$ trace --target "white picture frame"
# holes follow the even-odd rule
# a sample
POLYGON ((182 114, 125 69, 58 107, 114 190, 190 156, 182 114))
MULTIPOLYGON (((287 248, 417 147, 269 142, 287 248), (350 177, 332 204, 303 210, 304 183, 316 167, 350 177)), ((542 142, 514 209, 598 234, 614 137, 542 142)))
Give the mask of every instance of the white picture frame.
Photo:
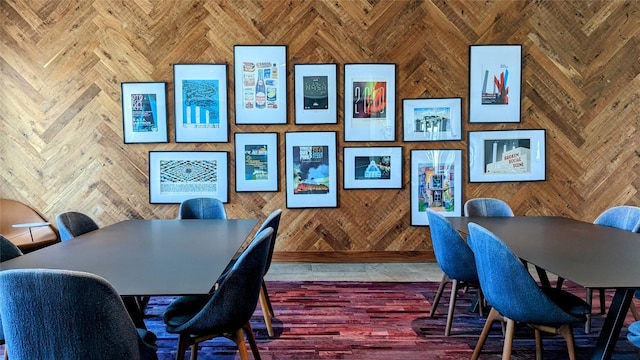
POLYGON ((344 141, 395 141, 395 122, 396 64, 344 64, 344 141))
POLYGON ((168 136, 167 117, 166 86, 166 82, 123 82, 121 85, 121 96, 123 120, 123 141, 125 144, 134 143, 167 143, 169 140, 168 136))
POLYGON ((336 132, 332 131, 325 132, 285 132, 286 186, 286 208, 314 208, 337 207, 337 196, 338 192, 337 177, 337 158, 336 149, 337 145, 336 132))
POLYGON ((500 182, 523 181, 542 181, 546 179, 546 131, 542 129, 524 129, 516 130, 468 131, 468 152, 469 182, 500 182))
POLYGON ((210 142, 228 142, 228 123, 227 64, 174 64, 175 136, 176 143, 191 142, 195 143, 210 142))
POLYGON ((519 123, 521 119, 522 53, 522 45, 470 45, 469 49, 469 123, 519 123))
POLYGON ((278 133, 235 133, 235 182, 236 192, 255 192, 260 191, 269 192, 278 191, 279 186, 278 175, 278 133))
POLYGON ((234 45, 235 111, 235 124, 287 124, 287 47, 283 45, 234 45))
POLYGON ((397 146, 393 147, 343 147, 343 162, 344 166, 343 177, 344 189, 402 189, 403 160, 402 155, 402 147, 397 146))
POLYGON ((295 124, 336 124, 338 120, 337 111, 337 64, 294 64, 294 84, 295 124))
POLYGON ((149 203, 180 203, 187 199, 197 197, 214 197, 224 203, 228 202, 228 152, 196 151, 149 151, 149 203))
POLYGON ((403 99, 403 141, 407 142, 414 141, 449 141, 462 139, 462 131, 461 127, 462 119, 462 100, 459 96, 452 98, 407 99, 403 99))

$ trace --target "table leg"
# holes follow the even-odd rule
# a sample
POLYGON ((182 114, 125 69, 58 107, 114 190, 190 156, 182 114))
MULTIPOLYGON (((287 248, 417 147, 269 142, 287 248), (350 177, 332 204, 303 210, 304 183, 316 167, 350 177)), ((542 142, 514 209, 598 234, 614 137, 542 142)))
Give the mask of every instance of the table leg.
POLYGON ((598 359, 607 360, 611 359, 618 338, 629 308, 636 289, 628 288, 618 288, 615 293, 610 307, 601 330, 592 359, 598 359))
POLYGON ((133 321, 136 327, 142 329, 146 329, 146 325, 144 322, 144 316, 141 310, 137 300, 134 296, 122 296, 123 301, 126 309, 133 321))

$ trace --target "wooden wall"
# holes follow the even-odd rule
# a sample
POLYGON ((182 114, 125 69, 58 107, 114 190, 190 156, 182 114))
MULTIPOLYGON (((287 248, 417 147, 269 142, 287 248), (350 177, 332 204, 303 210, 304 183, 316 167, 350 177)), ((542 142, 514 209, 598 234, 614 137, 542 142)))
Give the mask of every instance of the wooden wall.
POLYGON ((433 259, 428 228, 409 225, 410 149, 463 148, 466 165, 466 130, 545 128, 547 132, 547 180, 543 182, 469 183, 462 181, 464 200, 475 197, 496 197, 506 200, 519 215, 560 215, 591 221, 607 207, 623 204, 640 205, 640 144, 638 133, 640 101, 640 2, 634 0, 528 1, 280 0, 179 1, 141 0, 60 0, 50 1, 0 0, 0 197, 14 199, 30 204, 52 220, 57 213, 72 209, 88 213, 102 226, 130 218, 175 218, 178 206, 148 203, 148 150, 209 150, 230 152, 230 174, 234 174, 233 139, 234 132, 272 131, 280 133, 280 192, 236 193, 233 175, 229 180, 230 192, 227 206, 229 217, 264 217, 275 208, 285 209, 275 257, 281 260, 404 260, 433 259), (169 144, 123 144, 120 82, 167 81, 169 88, 169 128, 173 129, 173 63, 229 63, 230 96, 233 100, 233 45, 283 44, 288 46, 289 120, 287 125, 234 125, 234 105, 230 105, 230 143, 176 144, 172 130, 169 144), (401 106, 396 107, 397 143, 343 143, 342 95, 337 125, 293 125, 293 63, 338 63, 340 85, 345 63, 397 63, 397 105, 405 98, 463 97, 463 141, 402 143, 401 106), (284 131, 328 130, 338 132, 339 180, 342 188, 342 146, 378 146, 399 145, 404 147, 404 187, 400 190, 340 190, 338 209, 286 209, 284 173, 284 131), (469 124, 467 120, 468 54, 470 44, 523 44, 522 122, 514 124, 469 124))

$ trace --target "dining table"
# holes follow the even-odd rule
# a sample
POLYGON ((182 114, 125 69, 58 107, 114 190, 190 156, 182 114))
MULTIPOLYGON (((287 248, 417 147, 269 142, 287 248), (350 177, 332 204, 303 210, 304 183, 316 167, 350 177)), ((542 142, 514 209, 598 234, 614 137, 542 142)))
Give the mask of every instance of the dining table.
POLYGON ((560 216, 516 216, 514 217, 451 217, 447 218, 458 231, 468 235, 468 223, 475 223, 487 229, 498 237, 522 259, 549 272, 587 288, 616 289, 607 313, 591 358, 596 359, 611 359, 619 336, 636 289, 640 288, 640 234, 560 216))
POLYGON ((259 219, 226 219, 222 220, 196 219, 183 220, 171 219, 155 219, 151 220, 125 220, 1 263, 0 270, 32 268, 61 269, 88 272, 102 277, 110 283, 122 298, 136 326, 144 328, 143 313, 133 299, 142 297, 159 296, 206 295, 213 291, 217 280, 248 238, 259 219))

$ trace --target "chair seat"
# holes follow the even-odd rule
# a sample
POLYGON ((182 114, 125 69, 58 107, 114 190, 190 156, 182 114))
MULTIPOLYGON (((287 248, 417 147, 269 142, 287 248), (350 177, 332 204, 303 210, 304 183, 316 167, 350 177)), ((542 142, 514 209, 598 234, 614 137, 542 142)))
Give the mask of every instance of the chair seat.
POLYGON ((576 317, 581 321, 586 320, 586 315, 590 313, 590 306, 586 301, 571 293, 556 288, 546 287, 541 287, 541 290, 557 305, 566 312, 576 317))
POLYGON ((183 296, 178 298, 168 305, 163 316, 166 325, 168 330, 182 326, 200 312, 205 305, 206 305, 210 298, 210 296, 194 295, 192 296, 183 296))

